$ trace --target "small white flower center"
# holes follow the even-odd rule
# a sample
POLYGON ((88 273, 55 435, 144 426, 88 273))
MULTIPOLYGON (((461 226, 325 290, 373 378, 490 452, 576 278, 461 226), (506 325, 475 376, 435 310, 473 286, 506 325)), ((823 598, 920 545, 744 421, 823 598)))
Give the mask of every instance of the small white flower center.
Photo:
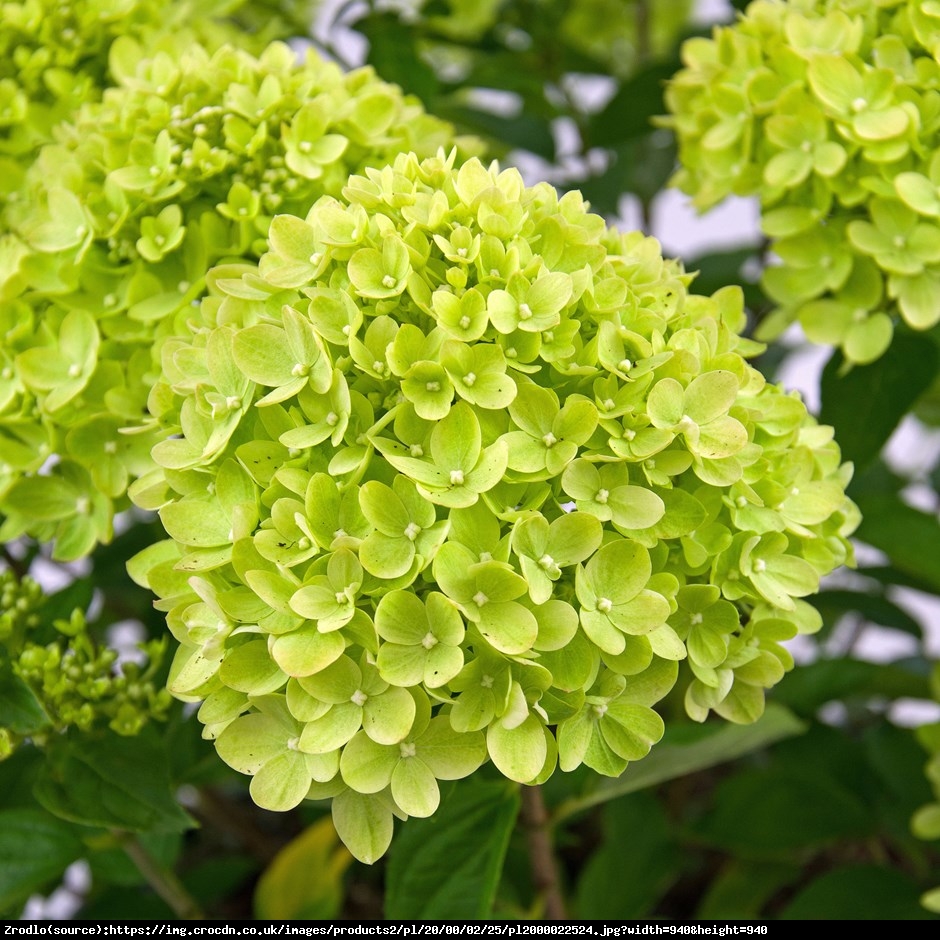
POLYGON ((551 431, 542 436, 542 441, 546 448, 550 448, 557 443, 557 439, 551 431))
POLYGON ((556 567, 554 559, 548 554, 544 554, 538 561, 539 566, 545 570, 548 570, 556 567))
POLYGON ((606 713, 608 708, 607 704, 599 704, 593 706, 592 709, 596 718, 602 718, 606 713))
POLYGON ((703 615, 700 613, 695 613, 691 616, 690 621, 692 625, 700 625, 703 621, 703 615))
POLYGON ((416 755, 416 745, 412 742, 402 742, 400 745, 400 754, 403 759, 411 758, 416 755))
POLYGON ((628 372, 633 366, 632 360, 625 358, 618 363, 618 370, 622 372, 628 372))
POLYGON ((613 605, 611 599, 604 597, 600 597, 597 602, 597 609, 603 613, 607 613, 611 611, 613 605))
POLYGON ((494 677, 487 675, 483 675, 480 682, 481 687, 489 689, 493 687, 494 683, 494 677))
POLYGON ((475 383, 477 378, 474 372, 468 372, 464 377, 464 384, 469 387, 472 387, 475 383))
POLYGON ((600 488, 595 495, 595 501, 600 504, 606 504, 608 500, 609 496, 609 491, 605 488, 600 488))
POLYGON ((465 481, 464 473, 461 469, 451 470, 449 478, 452 485, 463 485, 465 481))
POLYGON ((382 283, 384 287, 390 289, 395 287, 397 283, 395 278, 389 274, 385 274, 382 279, 382 283))
POLYGON ((69 366, 67 374, 71 378, 77 378, 81 373, 81 368, 78 364, 74 363, 69 366))
POLYGON ((521 303, 519 306, 519 316, 521 320, 527 320, 532 318, 533 313, 530 307, 527 303, 521 303))
POLYGON ((429 631, 422 640, 421 644, 426 650, 430 650, 439 643, 438 639, 429 631))
POLYGON ((325 419, 326 423, 330 426, 334 426, 338 424, 339 418, 336 413, 331 411, 327 415, 325 419))
POLYGON ((469 328, 471 324, 471 320, 469 316, 463 315, 458 322, 461 329, 465 330, 469 328))
POLYGON ((411 541, 414 541, 421 530, 420 526, 413 522, 409 522, 404 531, 405 537, 411 541))
POLYGON ((426 383, 426 391, 433 393, 439 392, 441 388, 439 381, 430 381, 426 383))
POLYGON ((360 707, 364 706, 369 696, 360 689, 357 689, 353 694, 350 699, 351 702, 360 707))
POLYGON ((481 591, 477 591, 473 596, 472 599, 475 604, 479 607, 485 606, 488 603, 489 599, 486 594, 481 591))
POLYGON ((412 457, 417 458, 423 457, 424 453, 422 446, 417 444, 411 445, 409 450, 412 457))
POLYGON ((765 560, 761 559, 757 559, 754 563, 753 568, 755 572, 760 573, 766 571, 766 564, 765 560))

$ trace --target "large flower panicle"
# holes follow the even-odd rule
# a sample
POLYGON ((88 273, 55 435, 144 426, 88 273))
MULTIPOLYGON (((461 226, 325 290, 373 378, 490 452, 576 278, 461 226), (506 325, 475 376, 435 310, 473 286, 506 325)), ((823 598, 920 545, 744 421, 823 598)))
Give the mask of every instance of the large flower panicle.
POLYGON ((111 47, 111 71, 119 83, 57 130, 58 142, 44 147, 6 211, 7 233, 0 251, 0 294, 7 298, 0 320, 7 341, 0 355, 0 434, 5 442, 0 470, 0 538, 8 541, 25 533, 47 542, 55 539, 58 558, 77 558, 109 538, 114 510, 127 507, 127 484, 150 467, 149 450, 166 435, 162 415, 176 406, 166 384, 159 384, 161 343, 183 328, 192 306, 205 291, 205 273, 213 264, 255 261, 263 250, 270 220, 276 212, 304 212, 321 194, 339 194, 351 171, 385 163, 402 149, 430 153, 454 140, 451 126, 426 114, 421 105, 365 68, 348 74, 310 53, 302 63, 287 45, 272 43, 258 57, 228 45, 213 52, 193 43, 151 54, 126 37, 111 47))
POLYGON ((252 34, 232 21, 241 12, 251 18, 251 11, 239 11, 240 3, 227 0, 184 0, 170 4, 155 0, 5 0, 0 28, 0 153, 10 158, 3 160, 4 175, 0 189, 8 188, 19 167, 26 168, 41 145, 53 140, 55 126, 87 101, 98 99, 109 82, 109 60, 112 44, 133 41, 145 44, 151 51, 199 40, 215 48, 227 41, 259 53, 270 40, 289 36, 289 27, 276 13, 269 15, 263 29, 252 34))
POLYGON ((882 356, 899 321, 918 331, 933 327, 940 318, 940 164, 937 158, 940 130, 937 119, 940 37, 940 12, 917 0, 886 0, 874 4, 850 0, 755 0, 733 26, 715 28, 712 37, 688 40, 683 48, 684 67, 669 83, 665 99, 671 115, 664 121, 678 136, 680 168, 673 180, 704 211, 732 194, 760 196, 763 230, 778 261, 764 272, 763 288, 779 308, 761 327, 761 338, 772 339, 798 319, 810 341, 840 346, 850 362, 867 363, 882 356))
POLYGON ((744 359, 761 348, 737 333, 743 323, 741 291, 728 288, 709 298, 688 294, 689 278, 652 238, 609 230, 575 192, 560 197, 547 183, 526 189, 518 171, 470 160, 459 167, 443 153, 423 161, 412 153, 349 180, 340 197, 324 196, 305 214, 274 217, 267 251, 254 269, 219 267, 188 335, 164 344, 164 375, 180 403, 178 433, 153 449, 159 467, 131 488, 135 501, 158 512, 171 539, 147 549, 130 564, 135 579, 154 590, 179 645, 168 682, 173 695, 200 705, 199 716, 225 762, 252 777, 251 794, 262 807, 288 809, 306 798, 332 798, 337 829, 356 855, 371 862, 389 845, 393 816, 428 816, 439 803, 438 781, 467 776, 488 759, 509 779, 530 784, 582 765, 616 776, 661 738, 664 723, 653 707, 680 681, 689 715, 702 721, 711 710, 737 723, 759 717, 766 692, 793 664, 782 642, 821 623, 803 597, 817 590, 819 577, 848 560, 856 512, 843 493, 850 474, 827 427, 817 426, 798 397, 769 384, 744 359))

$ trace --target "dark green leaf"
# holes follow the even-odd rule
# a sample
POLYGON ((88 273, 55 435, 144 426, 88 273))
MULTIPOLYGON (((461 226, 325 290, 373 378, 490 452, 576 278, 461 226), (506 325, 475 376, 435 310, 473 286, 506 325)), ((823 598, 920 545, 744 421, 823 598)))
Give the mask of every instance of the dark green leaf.
POLYGON ((161 744, 147 733, 133 738, 110 735, 95 739, 76 734, 53 742, 49 747, 47 761, 37 780, 36 795, 42 805, 56 816, 81 824, 137 831, 183 831, 193 823, 171 795, 167 756, 161 744))
POLYGON ((884 922, 902 920, 936 919, 919 905, 920 888, 905 874, 895 868, 884 868, 872 864, 839 868, 825 872, 795 897, 779 915, 782 920, 875 920, 884 922))
POLYGON ((0 910, 9 908, 26 900, 29 895, 59 878, 66 867, 82 855, 83 847, 72 826, 40 810, 19 809, 0 811, 0 910))
POLYGON ((58 619, 68 620, 76 609, 86 611, 91 603, 95 588, 92 578, 80 578, 72 582, 64 588, 50 595, 45 599, 42 610, 42 616, 45 621, 51 622, 58 619))
POLYGON ((397 16, 390 13, 373 13, 355 22, 356 29, 364 35, 369 42, 368 61, 385 80, 399 84, 406 91, 415 94, 427 104, 431 103, 437 94, 439 86, 433 69, 422 59, 417 47, 414 31, 397 16))
POLYGON ((824 369, 821 381, 821 422, 834 426, 844 459, 854 461, 860 468, 876 457, 901 420, 924 390, 928 388, 937 374, 938 352, 936 345, 924 334, 913 335, 898 332, 886 354, 871 364, 853 367, 847 374, 842 375, 845 363, 841 352, 835 351, 824 369))
POLYGON ((468 779, 457 783, 433 816, 426 819, 412 819, 399 830, 391 848, 386 893, 386 916, 393 919, 431 920, 443 918, 473 920, 487 917, 491 912, 509 839, 520 805, 518 787, 510 783, 468 779))
POLYGON ((554 141, 549 121, 526 113, 509 117, 469 107, 441 103, 436 110, 437 115, 456 124, 462 130, 494 138, 509 149, 524 149, 552 161, 555 157, 554 141))
POLYGON ((651 118, 664 112, 663 93, 664 83, 675 73, 680 63, 676 60, 652 64, 626 81, 604 108, 591 118, 587 136, 589 146, 616 146, 622 142, 646 135, 651 131, 651 118))
POLYGON ((829 778, 801 776, 776 767, 771 769, 745 770, 722 782, 716 791, 714 808, 695 828, 696 835, 711 845, 752 856, 767 856, 798 848, 819 847, 843 838, 864 836, 872 831, 874 823, 867 808, 852 791, 829 778))
POLYGON ((936 517, 912 507, 891 495, 872 495, 857 499, 863 518, 856 535, 861 540, 885 552, 894 567, 928 585, 935 592, 940 592, 940 524, 936 517))
POLYGON ((593 854, 582 872, 577 891, 577 909, 581 917, 594 919, 641 918, 648 917, 657 901, 679 874, 681 855, 665 814, 657 799, 651 793, 638 793, 609 803, 604 807, 602 819, 604 841, 600 849, 593 854))
POLYGON ((812 715, 826 702, 861 697, 870 698, 875 696, 929 698, 929 683, 926 671, 919 673, 897 664, 880 664, 845 658, 839 658, 802 665, 787 677, 786 681, 775 689, 774 698, 802 715, 812 715))
POLYGON ((20 735, 29 735, 49 726, 49 719, 27 684, 12 672, 9 667, 0 668, 0 727, 5 727, 20 735))
POLYGON ((749 859, 745 861, 732 858, 723 868, 711 883, 705 896, 696 914, 697 919, 724 919, 747 920, 759 918, 766 902, 776 894, 779 889, 796 880, 801 871, 800 866, 789 862, 768 861, 749 859))
POLYGON ((882 595, 875 595, 860 591, 838 590, 829 590, 821 592, 812 599, 812 603, 822 615, 827 624, 833 625, 846 612, 858 612, 868 621, 881 626, 893 628, 918 637, 922 636, 923 629, 920 623, 904 610, 882 595))

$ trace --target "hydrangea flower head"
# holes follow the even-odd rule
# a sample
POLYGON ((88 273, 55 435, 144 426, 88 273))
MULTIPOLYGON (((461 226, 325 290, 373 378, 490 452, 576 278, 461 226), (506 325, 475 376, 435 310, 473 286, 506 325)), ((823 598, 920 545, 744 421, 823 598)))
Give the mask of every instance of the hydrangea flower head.
POLYGON ((0 319, 7 341, 0 355, 0 433, 5 443, 0 471, 0 537, 7 541, 25 533, 55 543, 58 557, 75 559, 109 538, 114 510, 127 506, 127 484, 151 467, 149 449, 169 433, 175 403, 165 384, 159 384, 162 344, 183 328, 193 305, 206 290, 206 270, 223 260, 231 264, 257 260, 274 213, 303 211, 323 193, 338 195, 350 172, 383 164, 402 149, 430 153, 454 140, 451 126, 426 114, 418 103, 365 69, 348 73, 310 53, 302 63, 287 45, 272 43, 258 56, 228 45, 211 52, 200 44, 147 55, 131 40, 111 47, 111 68, 119 83, 58 129, 59 143, 44 146, 6 215, 10 231, 0 242, 0 296, 7 298, 0 319))
POLYGON ((793 664, 781 642, 821 623, 806 601, 822 575, 848 560, 856 512, 843 493, 849 474, 828 428, 817 426, 799 399, 766 382, 745 360, 761 347, 739 336, 743 316, 740 290, 695 297, 679 264, 663 260, 656 240, 609 229, 574 192, 561 196, 548 184, 526 188, 518 172, 472 159, 460 166, 442 153, 430 159, 404 154, 390 166, 351 177, 339 196, 323 196, 303 215, 276 215, 257 268, 217 269, 189 336, 164 347, 165 375, 179 406, 179 435, 156 446, 157 470, 134 485, 134 497, 159 512, 170 539, 143 552, 130 566, 137 581, 155 590, 179 645, 168 682, 173 695, 200 704, 199 716, 224 761, 252 777, 251 794, 262 807, 285 810, 308 798, 332 798, 336 827, 356 856, 372 862, 388 845, 395 816, 429 816, 440 800, 439 781, 465 777, 487 760, 514 782, 535 783, 583 764, 611 776, 645 756, 665 730, 655 705, 680 682, 689 715, 751 722, 763 710, 764 694, 793 664))
POLYGON ((680 167, 673 181, 704 211, 731 194, 760 196, 763 228, 779 263, 766 269, 762 286, 779 308, 762 326, 762 338, 772 338, 797 319, 811 341, 840 346, 850 362, 863 363, 878 359, 889 345, 896 323, 926 331, 940 320, 940 169, 936 107, 940 18, 931 5, 913 0, 888 0, 872 5, 851 0, 754 0, 733 27, 716 27, 711 38, 690 39, 683 47, 684 68, 670 81, 665 98, 671 114, 664 122, 678 134, 680 167))

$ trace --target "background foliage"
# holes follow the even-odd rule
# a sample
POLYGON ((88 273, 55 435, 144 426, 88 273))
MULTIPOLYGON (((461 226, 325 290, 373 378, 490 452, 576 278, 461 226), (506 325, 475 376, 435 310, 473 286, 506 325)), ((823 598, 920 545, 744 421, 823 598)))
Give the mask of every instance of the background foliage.
MULTIPOLYGON (((918 918, 931 916, 919 899, 940 880, 940 725, 911 730, 911 704, 940 696, 928 600, 940 595, 939 465, 931 455, 939 384, 936 326, 915 333, 901 327, 882 357, 849 369, 841 352, 832 352, 819 379, 803 380, 857 471, 849 493, 862 509, 860 567, 813 598, 824 628, 800 648, 802 664, 773 691, 765 717, 750 727, 682 722, 681 702, 663 702, 668 731, 649 757, 608 781, 583 770, 553 776, 543 788, 544 808, 487 767, 473 778, 443 785, 438 814, 399 827, 386 861, 369 868, 352 861, 317 803, 278 816, 260 811, 248 799, 244 779, 221 764, 187 712, 163 699, 160 648, 165 618, 125 573, 126 560, 163 537, 157 523, 134 515, 84 564, 53 570, 45 547, 23 539, 6 544, 0 634, 4 655, 0 676, 0 748, 11 753, 0 768, 0 909, 15 916, 31 894, 54 888, 71 862, 84 858, 90 877, 71 907, 79 917, 213 916, 246 917, 534 917, 558 913, 559 896, 573 917, 918 918), (141 623, 150 665, 113 669, 114 652, 126 621, 141 623), (547 833, 554 841, 561 885, 539 866, 547 833), (889 442, 899 426, 916 458, 898 461, 889 442), (51 585, 44 598, 20 579, 30 570, 51 585), (60 682, 67 650, 70 683, 60 682)), ((486 3, 431 2, 406 5, 349 4, 324 12, 318 42, 343 61, 355 47, 350 31, 368 40, 368 63, 463 132, 483 135, 494 153, 566 188, 579 187, 596 211, 612 216, 630 207, 648 227, 675 167, 675 138, 650 119, 665 113, 662 84, 680 69, 679 43, 694 33, 687 3, 634 0, 508 0, 486 3)), ((24 108, 38 107, 37 136, 49 135, 63 108, 94 98, 109 80, 104 61, 116 17, 132 4, 96 2, 77 26, 89 43, 81 92, 63 88, 60 67, 78 59, 43 60, 50 37, 39 35, 28 66, 0 79, 0 92, 19 128, 24 108)), ((771 260, 760 234, 750 244, 684 261, 701 294, 743 281, 754 324, 773 308, 754 275, 771 260)), ((15 131, 5 138, 7 206, 39 140, 20 141, 15 131)), ((789 332, 757 363, 769 378, 793 373, 801 342, 789 332)), ((271 23, 272 4, 243 4, 242 23, 271 23)), ((278 7, 296 36, 313 11, 278 7)), ((25 23, 39 23, 42 3, 20 3, 25 23)))

